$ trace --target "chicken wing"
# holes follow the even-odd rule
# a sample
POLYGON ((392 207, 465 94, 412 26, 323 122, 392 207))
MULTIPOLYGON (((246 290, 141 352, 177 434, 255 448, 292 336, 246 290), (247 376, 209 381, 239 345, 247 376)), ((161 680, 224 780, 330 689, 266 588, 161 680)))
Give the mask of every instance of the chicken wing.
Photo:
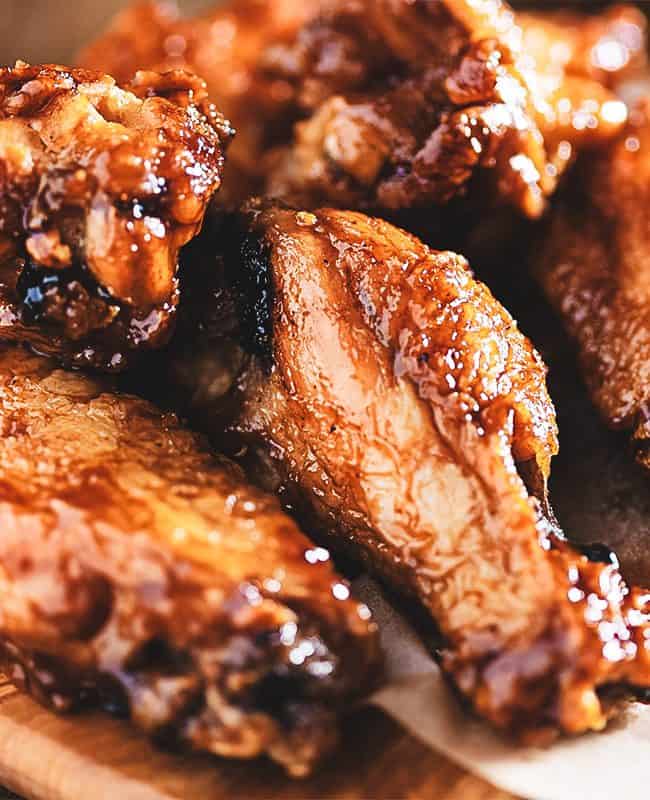
POLYGON ((418 598, 444 635, 443 667, 479 713, 495 724, 539 741, 559 731, 574 733, 604 727, 614 696, 630 687, 650 687, 650 652, 647 648, 649 597, 625 586, 614 564, 593 563, 568 545, 544 516, 545 482, 557 446, 554 410, 545 388, 545 366, 511 317, 472 275, 462 256, 430 250, 415 238, 382 221, 357 213, 322 210, 312 213, 255 205, 242 220, 229 253, 219 256, 223 235, 218 231, 191 246, 174 357, 173 380, 189 414, 227 450, 240 455, 254 477, 281 494, 286 506, 397 587, 418 598))
POLYGON ((178 251, 199 230, 208 201, 221 184, 224 147, 232 133, 227 122, 206 99, 204 82, 186 73, 139 73, 125 90, 117 86, 112 78, 97 73, 54 66, 32 66, 19 62, 12 68, 0 68, 0 338, 28 339, 40 351, 62 355, 71 363, 116 370, 124 367, 131 353, 143 347, 159 346, 169 335, 176 308, 178 251))
POLYGON ((650 235, 647 223, 645 198, 650 199, 650 100, 646 100, 634 113, 623 135, 608 151, 585 161, 571 191, 557 209, 545 237, 545 245, 536 264, 536 273, 547 295, 560 314, 570 334, 577 343, 582 370, 595 404, 604 418, 612 427, 632 430, 640 462, 650 469, 650 235))
POLYGON ((291 122, 288 113, 289 87, 279 78, 267 78, 255 69, 260 53, 267 48, 286 41, 313 15, 320 4, 319 0, 231 0, 193 18, 182 18, 173 2, 139 2, 117 15, 108 31, 81 53, 78 60, 82 66, 108 72, 120 81, 129 81, 137 70, 145 68, 160 71, 176 68, 189 69, 206 79, 211 96, 237 128, 237 136, 229 152, 226 185, 219 198, 231 203, 244 199, 260 187, 264 170, 263 152, 277 138, 288 138, 291 122))
MULTIPOLYGON (((294 139, 279 156, 268 186, 269 194, 312 206, 320 203, 394 210, 442 204, 466 190, 477 176, 498 199, 535 218, 542 213, 546 199, 577 150, 608 140, 619 131, 626 118, 625 106, 604 86, 586 75, 578 42, 598 40, 593 31, 612 31, 616 45, 622 38, 610 16, 585 24, 585 32, 567 31, 554 43, 549 40, 560 24, 539 29, 539 17, 525 17, 552 52, 561 49, 567 58, 549 56, 537 63, 528 49, 526 31, 506 3, 489 0, 437 0, 431 3, 402 0, 338 0, 314 21, 304 26, 291 45, 277 47, 262 61, 268 75, 286 80, 293 88, 296 104, 307 119, 296 126, 294 139)), ((634 47, 641 50, 644 30, 638 14, 619 11, 638 34, 634 47)), ((630 45, 627 61, 641 59, 630 45)))
POLYGON ((367 690, 378 664, 376 634, 367 608, 351 599, 348 587, 333 571, 326 550, 314 547, 280 509, 278 502, 245 484, 239 469, 224 459, 212 457, 198 438, 141 399, 113 392, 110 384, 58 369, 50 360, 0 345, 0 648, 13 680, 59 711, 89 701, 130 712, 136 724, 155 736, 224 756, 247 758, 266 753, 294 775, 304 775, 336 739, 336 715, 367 690))

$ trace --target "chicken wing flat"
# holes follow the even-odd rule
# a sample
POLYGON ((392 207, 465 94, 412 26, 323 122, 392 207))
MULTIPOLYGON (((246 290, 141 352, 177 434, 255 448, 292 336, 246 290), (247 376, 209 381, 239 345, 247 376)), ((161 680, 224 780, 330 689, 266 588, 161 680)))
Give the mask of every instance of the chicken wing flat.
POLYGON ((185 286, 173 378, 191 416, 229 451, 239 453, 255 478, 279 493, 294 512, 395 586, 417 597, 445 637, 442 666, 479 713, 495 724, 537 741, 559 732, 577 733, 603 727, 619 692, 650 685, 650 653, 647 647, 649 598, 625 586, 614 564, 594 563, 569 546, 544 517, 545 483, 557 445, 554 409, 545 389, 545 366, 510 316, 472 275, 462 256, 430 250, 417 239, 384 222, 358 213, 321 210, 313 213, 257 205, 240 220, 240 233, 223 261, 207 237, 192 248, 187 278, 199 284, 185 286))
POLYGON ((12 68, 0 68, 0 338, 28 339, 40 351, 61 355, 71 363, 109 369, 122 369, 132 351, 160 345, 169 335, 177 303, 178 251, 200 228, 208 201, 221 184, 224 147, 230 136, 229 123, 207 102, 204 82, 186 73, 139 73, 125 90, 102 74, 56 66, 32 66, 19 62, 12 68))
POLYGON ((581 25, 577 22, 554 41, 560 22, 540 27, 540 16, 524 16, 536 32, 537 50, 527 45, 527 30, 504 2, 466 0, 335 0, 318 18, 304 26, 290 46, 278 46, 264 58, 262 69, 292 85, 296 104, 306 119, 295 127, 295 136, 272 171, 267 193, 312 206, 320 203, 393 210, 443 204, 465 191, 477 176, 498 199, 536 218, 576 150, 606 141, 619 131, 627 116, 623 104, 602 84, 592 78, 602 73, 586 68, 581 48, 586 42, 595 43, 610 35, 615 46, 626 47, 628 62, 641 60, 644 29, 641 15, 623 9, 581 25), (616 21, 620 18, 636 32, 637 40, 627 47, 616 21), (535 52, 549 50, 560 55, 534 60, 535 52))
POLYGON ((286 113, 289 88, 282 79, 268 78, 255 70, 260 54, 267 48, 287 41, 313 15, 320 4, 318 0, 231 0, 193 18, 182 18, 174 3, 152 2, 137 3, 118 14, 107 32, 80 54, 79 62, 82 66, 108 72, 120 81, 129 81, 137 70, 145 68, 163 71, 174 68, 185 68, 203 77, 207 82, 211 97, 235 125, 238 135, 229 151, 226 186, 220 197, 232 202, 245 198, 259 188, 264 171, 263 152, 276 137, 288 138, 291 125, 286 113))
POLYGON ((585 161, 571 192, 554 214, 536 270, 545 292, 561 316, 570 334, 577 343, 582 370, 595 404, 604 418, 612 427, 633 430, 640 461, 650 468, 650 238, 646 216, 646 199, 650 199, 650 103, 649 99, 640 105, 620 139, 605 152, 585 161))
POLYGON ((332 570, 326 550, 312 546, 280 508, 277 500, 249 487, 234 464, 211 456, 198 438, 141 399, 112 392, 110 384, 60 370, 48 360, 2 344, 0 351, 0 644, 11 678, 60 711, 90 701, 128 711, 137 725, 153 735, 223 756, 247 758, 266 753, 294 775, 303 775, 336 739, 336 715, 364 692, 377 665, 377 642, 367 608, 350 598, 347 586, 332 570))

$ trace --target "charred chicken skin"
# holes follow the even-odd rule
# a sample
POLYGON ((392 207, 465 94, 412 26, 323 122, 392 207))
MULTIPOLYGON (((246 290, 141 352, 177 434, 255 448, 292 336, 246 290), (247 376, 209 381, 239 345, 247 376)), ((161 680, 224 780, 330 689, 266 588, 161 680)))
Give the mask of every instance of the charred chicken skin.
POLYGON ((650 469, 650 257, 650 234, 647 223, 647 202, 650 198, 650 100, 646 100, 633 113, 629 124, 620 139, 606 151, 582 162, 582 169, 566 197, 554 214, 536 270, 545 292, 562 317, 568 331, 577 343, 582 370, 595 404, 604 418, 612 427, 632 430, 640 462, 650 469))
POLYGON ((603 727, 614 706, 613 699, 632 687, 650 687, 650 653, 647 649, 649 598, 625 586, 614 564, 593 563, 571 547, 544 517, 545 481, 557 446, 554 410, 545 389, 545 369, 539 356, 486 287, 475 280, 462 256, 430 250, 415 238, 382 221, 357 213, 322 210, 312 213, 256 205, 240 219, 240 232, 228 256, 208 258, 209 240, 188 253, 188 284, 175 347, 174 381, 196 423, 213 434, 221 446, 240 455, 254 477, 276 491, 299 516, 395 586, 417 597, 436 623, 444 639, 442 666, 477 711, 496 725, 537 741, 562 732, 573 734, 603 727))
POLYGON ((107 32, 78 56, 81 66, 106 71, 120 81, 130 81, 137 70, 145 68, 163 71, 175 68, 187 69, 206 79, 211 98, 232 122, 238 135, 229 151, 224 190, 219 196, 220 201, 232 203, 243 200, 262 186, 265 167, 264 152, 276 139, 287 139, 291 128, 287 115, 290 88, 282 78, 267 77, 256 69, 261 52, 290 40, 321 4, 319 0, 231 0, 193 18, 183 18, 173 2, 144 2, 137 3, 118 14, 107 32))
POLYGON ((514 206, 530 217, 539 217, 559 177, 579 150, 608 140, 619 131, 626 118, 625 106, 597 79, 605 70, 590 69, 584 51, 606 41, 619 48, 619 71, 642 60, 645 28, 641 14, 622 8, 587 23, 575 20, 569 29, 538 15, 525 15, 521 22, 504 2, 457 0, 333 0, 318 18, 304 26, 291 45, 275 47, 262 61, 261 70, 293 86, 295 104, 305 119, 296 126, 294 139, 279 156, 268 185, 268 193, 307 205, 326 203, 340 206, 395 210, 442 204, 465 192, 478 176, 501 201, 514 206))
POLYGON ((5 344, 0 348, 0 526, 0 639, 2 654, 13 680, 59 711, 81 703, 96 702, 129 712, 136 724, 153 735, 220 755, 247 758, 266 753, 294 775, 303 775, 336 740, 336 715, 363 694, 376 670, 378 653, 374 627, 367 608, 351 599, 348 587, 333 571, 324 548, 315 548, 281 510, 277 500, 247 486, 237 466, 209 454, 199 439, 143 400, 115 393, 109 384, 58 369, 54 362, 5 344))
POLYGON ((19 62, 12 68, 0 68, 0 337, 29 341, 38 350, 63 357, 68 363, 120 370, 137 349, 159 346, 169 336, 177 302, 178 252, 199 230, 208 202, 221 183, 224 147, 232 133, 226 120, 207 102, 204 82, 186 73, 138 73, 126 89, 119 88, 113 79, 102 74, 56 66, 32 66, 19 62))

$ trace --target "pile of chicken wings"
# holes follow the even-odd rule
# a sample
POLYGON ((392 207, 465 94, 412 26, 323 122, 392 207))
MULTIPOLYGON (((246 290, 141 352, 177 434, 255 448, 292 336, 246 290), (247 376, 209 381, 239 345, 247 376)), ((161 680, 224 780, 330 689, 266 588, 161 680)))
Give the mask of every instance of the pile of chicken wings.
POLYGON ((91 704, 122 712, 156 739, 229 757, 269 756, 294 776, 304 775, 336 745, 340 717, 382 683, 382 656, 375 622, 332 561, 362 569, 379 579, 392 598, 422 608, 441 668, 470 710, 515 739, 543 745, 560 736, 602 730, 627 701, 650 698, 650 591, 628 585, 606 548, 579 549, 554 515, 547 485, 559 435, 542 357, 461 254, 447 250, 446 227, 460 243, 503 212, 534 235, 530 268, 576 344, 577 360, 604 423, 629 431, 640 468, 650 468, 650 234, 644 203, 650 196, 650 98, 628 105, 626 85, 642 82, 647 70, 646 18, 633 7, 616 5, 597 12, 515 10, 499 0, 232 0, 194 18, 184 18, 167 3, 139 3, 123 11, 72 67, 19 63, 0 69, 0 650, 13 681, 58 711, 91 704))

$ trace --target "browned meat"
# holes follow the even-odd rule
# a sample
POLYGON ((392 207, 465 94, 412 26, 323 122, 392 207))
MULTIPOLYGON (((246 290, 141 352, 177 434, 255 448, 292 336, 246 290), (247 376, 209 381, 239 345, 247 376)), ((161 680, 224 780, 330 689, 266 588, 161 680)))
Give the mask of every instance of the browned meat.
POLYGON ((622 136, 608 151, 584 162, 570 194, 554 214, 537 267, 537 274, 549 298, 559 312, 571 336, 576 340, 582 369, 595 403, 605 420, 613 427, 633 430, 640 461, 650 468, 650 233, 647 222, 646 201, 650 202, 650 103, 648 99, 637 109, 622 136))
POLYGON ((294 775, 303 775, 336 741, 336 717, 367 689, 377 668, 376 633, 366 607, 349 598, 349 587, 334 573, 325 550, 313 547, 273 499, 248 486, 235 465, 208 454, 200 440, 146 402, 111 390, 110 384, 60 370, 48 360, 2 344, 0 352, 0 644, 12 678, 41 700, 62 711, 88 700, 129 711, 135 723, 153 735, 225 756, 247 758, 266 753, 294 775))
POLYGON ((139 2, 120 13, 107 32, 80 54, 79 63, 83 66, 108 72, 120 81, 129 81, 137 70, 145 68, 160 71, 180 67, 189 69, 205 78, 212 98, 236 126, 237 136, 229 152, 224 191, 219 198, 232 202, 245 198, 260 187, 265 168, 262 152, 277 137, 288 138, 291 120, 286 117, 290 89, 282 79, 268 78, 254 70, 260 55, 265 49, 289 40, 301 25, 313 15, 320 4, 319 0, 230 0, 194 18, 182 18, 173 2, 139 2))
POLYGON ((650 654, 646 646, 649 598, 625 586, 614 565, 592 563, 562 540, 541 514, 550 462, 557 446, 554 410, 546 392, 544 364, 508 314, 472 275, 462 257, 430 250, 413 237, 384 222, 355 213, 321 210, 314 213, 267 208, 252 210, 242 222, 241 241, 222 263, 207 255, 209 240, 196 247, 187 278, 198 280, 202 261, 206 283, 184 289, 185 319, 180 328, 174 375, 190 414, 226 448, 242 453, 252 475, 280 493, 287 505, 400 589, 418 597, 445 637, 442 665, 479 713, 497 725, 539 740, 559 731, 576 733, 605 726, 613 695, 632 686, 650 687, 650 654), (527 490, 519 472, 538 493, 541 505, 527 490))
POLYGON ((204 82, 186 73, 139 73, 125 90, 117 87, 113 79, 97 73, 54 66, 32 66, 19 62, 15 67, 0 69, 0 338, 25 339, 42 351, 59 355, 75 364, 114 369, 123 368, 133 350, 160 345, 169 335, 177 302, 177 266, 179 249, 198 232, 210 198, 221 184, 224 146, 230 135, 229 125, 206 99, 204 82))
POLYGON ((617 28, 619 16, 636 32, 636 39, 626 51, 629 62, 640 62, 644 33, 639 14, 623 9, 585 23, 576 22, 560 34, 560 23, 551 20, 540 29, 539 16, 525 16, 523 28, 506 3, 489 0, 334 0, 320 17, 304 26, 291 45, 275 47, 262 62, 268 77, 281 78, 293 87, 296 106, 307 118, 297 125, 293 142, 280 152, 268 186, 269 193, 306 204, 333 203, 339 206, 402 209, 440 204, 465 191, 477 174, 495 196, 532 217, 539 216, 559 177, 577 150, 606 141, 619 131, 626 118, 626 109, 605 86, 593 79, 603 74, 583 64, 585 47, 610 31, 619 46, 630 31, 617 28), (537 63, 532 55, 547 48, 552 53, 537 63), (545 37, 545 46, 528 46, 534 37, 545 37), (564 61, 555 51, 566 53, 564 61))

